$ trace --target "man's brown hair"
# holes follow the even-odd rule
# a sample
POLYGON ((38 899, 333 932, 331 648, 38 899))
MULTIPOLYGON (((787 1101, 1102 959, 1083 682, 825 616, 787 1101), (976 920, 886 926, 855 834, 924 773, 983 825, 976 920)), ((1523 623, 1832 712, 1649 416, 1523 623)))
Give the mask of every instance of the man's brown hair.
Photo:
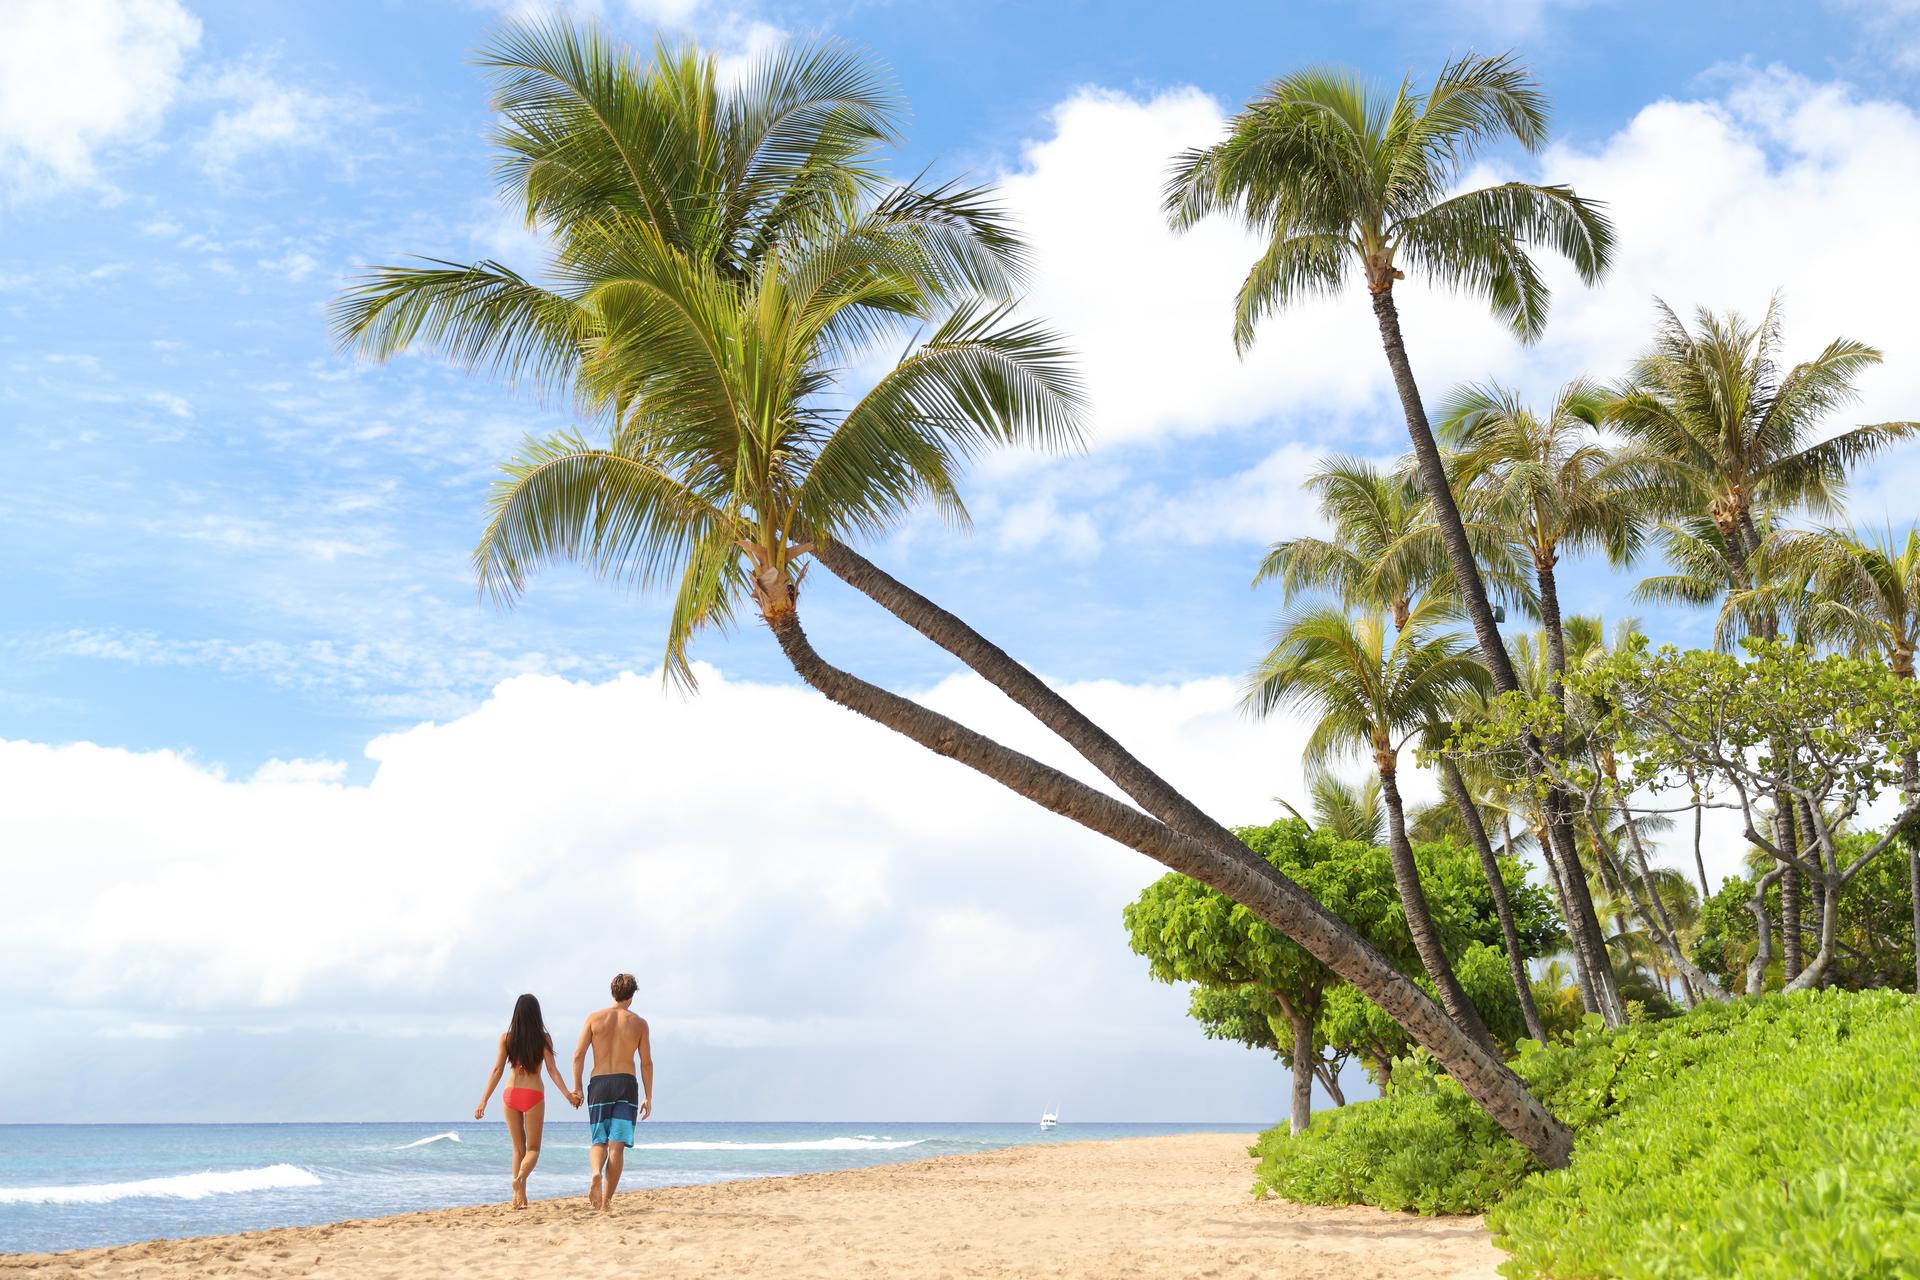
POLYGON ((613 978, 611 984, 611 993, 616 1002, 630 1001, 637 991, 637 982, 633 975, 626 973, 620 973, 613 978))

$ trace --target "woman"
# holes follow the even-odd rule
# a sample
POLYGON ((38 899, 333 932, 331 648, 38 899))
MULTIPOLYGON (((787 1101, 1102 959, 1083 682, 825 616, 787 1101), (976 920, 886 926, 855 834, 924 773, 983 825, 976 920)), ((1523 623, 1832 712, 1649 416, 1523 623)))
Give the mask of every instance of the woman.
POLYGON ((568 1089, 555 1061, 552 1041, 545 1028, 538 999, 531 994, 522 994, 516 1002, 508 1030, 499 1038, 496 1059, 481 1100, 474 1113, 476 1120, 483 1118, 488 1102, 509 1065, 513 1071, 503 1098, 513 1150, 512 1208, 527 1207, 526 1183, 538 1160, 544 1121, 544 1097, 540 1075, 542 1062, 562 1095, 577 1109, 582 1099, 568 1089))

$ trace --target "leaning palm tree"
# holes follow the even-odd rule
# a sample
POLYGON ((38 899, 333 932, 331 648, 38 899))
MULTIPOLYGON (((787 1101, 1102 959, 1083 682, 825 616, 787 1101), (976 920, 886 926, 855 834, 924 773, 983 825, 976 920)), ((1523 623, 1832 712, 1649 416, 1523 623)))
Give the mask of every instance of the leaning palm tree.
MULTIPOLYGON (((1078 438, 1078 390, 1059 343, 1040 327, 1011 320, 995 295, 1018 261, 990 208, 977 200, 964 216, 903 214, 892 189, 815 202, 806 216, 785 219, 783 200, 756 201, 727 239, 748 249, 722 252, 713 236, 684 237, 635 171, 636 207, 596 213, 585 199, 555 231, 557 289, 516 284, 527 305, 491 305, 485 292, 466 298, 429 275, 377 271, 335 311, 341 340, 375 356, 421 345, 508 376, 532 367, 559 380, 597 427, 530 441, 505 467, 475 559, 482 586, 505 603, 520 598, 535 571, 554 560, 576 563, 603 578, 673 594, 664 668, 690 682, 689 648, 700 632, 758 614, 802 679, 835 702, 1241 902, 1358 988, 1432 1052, 1478 1102, 1547 1166, 1564 1166, 1571 1138, 1515 1076, 1367 943, 972 628, 877 570, 848 544, 883 533, 926 504, 964 523, 957 475, 974 453, 1005 442, 1059 448, 1078 438), (814 650, 799 621, 804 573, 821 562, 983 673, 1089 758, 1141 809, 832 665, 814 650), (877 343, 896 344, 909 326, 922 337, 863 394, 843 395, 841 370, 872 361, 877 343)), ((645 71, 625 56, 607 77, 567 80, 586 52, 569 48, 539 75, 553 94, 590 100, 613 149, 643 169, 649 146, 718 166, 718 151, 651 135, 680 129, 705 140, 726 111, 710 58, 678 89, 670 66, 645 71), (683 106, 629 131, 622 98, 678 93, 683 106)), ((546 30, 561 45, 590 39, 564 26, 546 30)))
POLYGON ((1164 201, 1173 227, 1184 230, 1216 212, 1237 215, 1268 241, 1238 293, 1234 324, 1236 347, 1247 350, 1260 320, 1305 298, 1338 294, 1357 273, 1368 290, 1419 468, 1464 605, 1497 690, 1514 688, 1494 617, 1402 339, 1393 289, 1409 267, 1439 284, 1483 298, 1522 341, 1534 341, 1544 329, 1549 293, 1530 250, 1542 244, 1569 259, 1582 281, 1595 282, 1609 263, 1613 230, 1598 206, 1566 187, 1512 182, 1461 192, 1452 188, 1481 148, 1509 140, 1536 151, 1546 140, 1547 105, 1535 80, 1514 58, 1467 55, 1447 64, 1424 95, 1405 82, 1388 91, 1341 70, 1311 69, 1278 79, 1234 118, 1223 141, 1176 157, 1164 201))
POLYGON ((1316 721, 1305 751, 1309 768, 1355 753, 1371 754, 1387 809, 1388 850, 1413 943, 1450 1016, 1473 1036, 1491 1044, 1481 1017, 1456 980, 1432 917, 1407 835, 1405 810, 1397 780, 1398 755, 1409 739, 1422 733, 1462 691, 1484 686, 1485 672, 1452 636, 1434 633, 1445 618, 1440 604, 1431 601, 1416 608, 1390 641, 1388 621, 1378 613, 1354 619, 1338 609, 1320 608, 1295 615, 1283 621, 1272 649, 1251 675, 1245 705, 1260 717, 1288 708, 1300 708, 1316 721))

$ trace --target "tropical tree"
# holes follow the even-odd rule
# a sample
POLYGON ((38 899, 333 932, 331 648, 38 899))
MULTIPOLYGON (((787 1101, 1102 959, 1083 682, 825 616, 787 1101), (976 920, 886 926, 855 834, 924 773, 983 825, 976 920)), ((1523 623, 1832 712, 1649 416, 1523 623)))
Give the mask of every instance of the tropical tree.
MULTIPOLYGON (((756 612, 802 679, 834 701, 1247 905, 1395 1017, 1508 1130, 1550 1167, 1564 1165, 1571 1139, 1504 1064, 1458 1026, 1384 957, 979 633, 871 565, 848 544, 883 532, 926 503, 964 522, 956 477, 973 453, 1005 442, 1060 448, 1078 439, 1078 390, 1057 339, 1006 314, 996 287, 1018 271, 1013 241, 984 199, 955 212, 902 213, 895 191, 849 186, 789 221, 779 197, 756 203, 727 240, 748 250, 720 253, 715 236, 685 237, 687 219, 718 214, 649 206, 645 158, 654 150, 721 166, 721 150, 707 143, 738 99, 784 81, 765 69, 722 91, 710 57, 676 89, 671 66, 644 70, 572 27, 545 26, 524 57, 509 38, 503 102, 510 112, 538 99, 577 101, 629 169, 636 207, 600 209, 582 195, 556 229, 556 289, 514 280, 509 303, 482 289, 466 295, 432 271, 377 270, 340 301, 335 321, 344 341, 376 357, 421 344, 507 376, 532 369, 556 380, 605 425, 603 439, 572 431, 529 442, 504 470, 475 559, 482 585, 503 602, 517 599, 540 566, 563 559, 610 580, 673 591, 665 669, 690 682, 689 647, 697 633, 756 612), (803 573, 816 560, 961 657, 1099 767, 1141 809, 832 665, 812 647, 799 620, 803 573), (841 394, 840 372, 911 331, 925 335, 862 395, 841 394), (665 95, 678 106, 650 117, 631 101, 665 95)), ((706 190, 726 190, 724 175, 700 179, 706 190)), ((525 106, 533 131, 543 107, 525 106)))
MULTIPOLYGON (((1447 64, 1424 94, 1405 81, 1389 91, 1338 69, 1307 70, 1277 80, 1233 118, 1225 140, 1176 157, 1164 199, 1171 225, 1182 230, 1217 212, 1238 216, 1268 242, 1238 292, 1235 316, 1235 345, 1245 352, 1261 319, 1305 298, 1338 294, 1357 273, 1367 288, 1413 449, 1463 606, 1497 692, 1518 687, 1402 338, 1394 287, 1410 268, 1436 283, 1483 299, 1523 342, 1537 340, 1545 325, 1549 293, 1531 251, 1542 244, 1568 259, 1583 282, 1594 283, 1608 267, 1614 233, 1599 206, 1565 186, 1513 182, 1455 192, 1463 170, 1486 146, 1509 140, 1538 151, 1547 136, 1547 103, 1529 72, 1510 56, 1465 56, 1447 64)), ((1602 946, 1588 891, 1578 875, 1568 820, 1556 812, 1547 853, 1561 861, 1576 945, 1597 953, 1602 946)), ((1583 984, 1583 995, 1614 1024, 1624 1020, 1624 1008, 1603 973, 1583 984)))
POLYGON ((1773 299, 1757 323, 1700 308, 1692 329, 1662 301, 1652 348, 1638 360, 1609 410, 1610 421, 1640 445, 1652 466, 1646 490, 1649 499, 1675 516, 1705 515, 1713 521, 1735 581, 1746 581, 1745 561, 1759 551, 1763 539, 1754 512, 1806 510, 1818 516, 1834 510, 1853 466, 1920 428, 1920 422, 1892 421, 1857 426, 1824 436, 1826 418, 1858 399, 1857 379, 1883 358, 1876 349, 1851 339, 1834 339, 1815 357, 1784 370, 1780 368, 1781 322, 1778 298, 1773 299))
MULTIPOLYGON (((1851 531, 1828 528, 1782 536, 1782 555, 1803 564, 1813 583, 1805 624, 1819 636, 1844 643, 1856 653, 1879 653, 1897 678, 1915 680, 1915 653, 1920 647, 1920 527, 1910 527, 1903 540, 1897 540, 1890 526, 1880 536, 1867 541, 1851 531)), ((1920 838, 1912 831, 1905 833, 1914 936, 1920 939, 1920 838)), ((1920 758, 1909 752, 1902 758, 1902 787, 1910 803, 1920 791, 1920 758)), ((1916 989, 1920 989, 1920 952, 1916 952, 1916 989)))
POLYGON ((1237 216, 1268 242, 1235 299, 1234 335, 1237 349, 1248 350, 1260 320, 1305 298, 1338 295, 1357 273, 1367 287, 1418 465, 1461 596, 1497 690, 1514 688, 1492 609, 1424 407, 1401 333, 1393 287, 1409 267, 1438 284, 1482 298, 1522 341, 1535 341, 1545 326, 1549 293, 1531 252, 1541 244, 1568 258, 1583 282, 1595 282, 1609 265, 1613 228, 1598 206, 1565 186, 1509 182, 1462 192, 1453 190, 1465 167, 1487 146, 1510 140, 1533 152, 1546 143, 1547 103, 1535 80, 1513 57, 1468 55, 1447 64, 1424 94, 1405 81, 1388 91, 1341 69, 1312 69, 1280 78, 1235 116, 1223 141, 1176 157, 1164 201, 1171 224, 1181 231, 1218 212, 1237 216))
MULTIPOLYGON (((1388 473, 1366 459, 1335 455, 1320 460, 1302 483, 1316 497, 1319 514, 1331 525, 1333 537, 1301 536, 1272 543, 1253 582, 1280 581, 1289 605, 1304 594, 1328 594, 1350 607, 1387 609, 1395 627, 1403 626, 1414 605, 1427 596, 1452 597, 1455 589, 1432 507, 1416 473, 1405 467, 1388 473)), ((1532 609, 1532 590, 1513 565, 1511 539, 1498 527, 1474 523, 1467 529, 1486 580, 1504 601, 1532 609)))
POLYGON ((1445 619, 1440 604, 1430 600, 1416 608, 1388 642, 1390 629, 1384 616, 1374 614, 1355 619, 1336 609, 1320 607, 1285 619, 1272 649, 1251 675, 1245 704, 1260 717, 1297 707, 1316 721, 1304 755, 1311 768, 1357 753, 1369 754, 1377 772, 1388 815, 1388 842, 1397 884, 1415 948, 1449 1015, 1483 1043, 1492 1043, 1481 1017, 1461 988, 1437 933, 1407 835, 1405 809, 1396 778, 1401 747, 1439 716, 1458 693, 1484 685, 1485 673, 1452 636, 1434 633, 1445 619))
MULTIPOLYGON (((1308 778, 1310 825, 1316 830, 1323 830, 1338 839, 1370 845, 1384 844, 1386 836, 1386 818, 1378 775, 1370 775, 1358 783, 1347 782, 1331 771, 1315 770, 1308 778)), ((1287 805, 1298 817, 1298 811, 1287 805)))

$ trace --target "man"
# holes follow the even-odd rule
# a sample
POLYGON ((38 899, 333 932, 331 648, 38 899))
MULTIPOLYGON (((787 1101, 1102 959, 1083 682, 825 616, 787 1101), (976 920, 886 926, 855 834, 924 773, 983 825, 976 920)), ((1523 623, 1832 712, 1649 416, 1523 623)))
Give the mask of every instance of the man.
POLYGON ((586 1092, 590 1126, 592 1180, 588 1198, 595 1209, 609 1211, 623 1169, 625 1149, 632 1147, 634 1124, 650 1116, 653 1073, 648 1024, 629 1009, 638 985, 632 974, 620 973, 611 982, 612 1005, 590 1015, 585 1021, 573 1059, 573 1089, 578 1096, 589 1045, 593 1051, 594 1071, 586 1092), (644 1097, 634 1075, 636 1055, 644 1097))

